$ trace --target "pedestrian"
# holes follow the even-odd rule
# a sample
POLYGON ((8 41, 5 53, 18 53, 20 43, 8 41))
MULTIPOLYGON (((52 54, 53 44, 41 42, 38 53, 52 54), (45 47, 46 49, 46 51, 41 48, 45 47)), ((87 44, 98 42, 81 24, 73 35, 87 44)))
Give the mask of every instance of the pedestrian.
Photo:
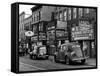
POLYGON ((22 49, 22 56, 25 56, 25 44, 23 42, 22 49))
POLYGON ((19 56, 22 56, 22 47, 23 46, 19 45, 19 56))

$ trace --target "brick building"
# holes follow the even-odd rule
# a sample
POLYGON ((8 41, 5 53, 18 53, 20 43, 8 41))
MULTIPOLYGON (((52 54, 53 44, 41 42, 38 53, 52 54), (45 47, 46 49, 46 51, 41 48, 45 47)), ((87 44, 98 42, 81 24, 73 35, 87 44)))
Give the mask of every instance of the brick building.
MULTIPOLYGON (((91 8, 81 7, 82 8, 78 7, 71 7, 67 6, 69 7, 56 7, 55 10, 55 16, 54 14, 55 20, 56 18, 58 22, 59 21, 66 22, 67 30, 66 30, 68 33, 68 41, 70 42, 74 42, 76 41, 80 43, 83 50, 83 47, 87 46, 87 53, 86 51, 87 55, 89 55, 91 57, 95 57, 95 53, 96 53, 95 49, 96 43, 96 28, 95 30, 96 22, 96 10, 95 8, 91 8)), ((62 40, 61 40, 60 39, 61 43, 65 42, 62 40)))
POLYGON ((24 32, 25 32, 24 28, 24 24, 25 14, 23 11, 19 16, 19 41, 23 40, 25 37, 24 32))
POLYGON ((47 38, 46 33, 46 26, 48 21, 51 21, 53 12, 54 12, 54 7, 52 6, 47 6, 38 5, 34 6, 32 9, 31 7, 32 13, 32 30, 34 33, 34 35, 31 40, 33 41, 37 41, 35 42, 40 41, 43 43, 44 46, 46 43, 46 36, 47 38))
POLYGON ((26 31, 30 31, 32 26, 31 23, 32 25, 32 15, 28 16, 28 17, 24 19, 24 30, 26 31))

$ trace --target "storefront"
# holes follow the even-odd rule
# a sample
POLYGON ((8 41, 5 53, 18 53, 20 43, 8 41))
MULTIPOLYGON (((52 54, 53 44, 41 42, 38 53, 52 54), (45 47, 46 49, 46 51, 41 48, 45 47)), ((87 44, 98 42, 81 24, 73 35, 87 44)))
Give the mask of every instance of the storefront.
POLYGON ((39 39, 37 40, 40 42, 42 42, 42 45, 46 45, 46 34, 42 32, 40 32, 38 36, 39 39))
POLYGON ((94 31, 93 24, 89 23, 89 21, 81 21, 83 20, 79 21, 79 26, 72 27, 71 34, 71 40, 73 41, 77 41, 81 44, 81 48, 82 50, 87 49, 86 54, 87 55, 90 57, 95 57, 95 51, 96 53, 95 47, 94 49, 95 44, 94 31))
POLYGON ((66 22, 58 21, 51 21, 53 22, 49 22, 47 26, 47 43, 49 47, 49 52, 50 54, 54 54, 55 51, 57 51, 58 46, 64 43, 65 43, 66 40, 68 40, 68 36, 67 27, 67 23, 66 22))

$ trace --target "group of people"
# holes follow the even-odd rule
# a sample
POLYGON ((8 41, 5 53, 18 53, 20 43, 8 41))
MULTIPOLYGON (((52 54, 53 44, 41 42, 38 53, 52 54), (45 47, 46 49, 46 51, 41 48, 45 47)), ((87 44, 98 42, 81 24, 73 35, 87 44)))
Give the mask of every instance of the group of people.
POLYGON ((28 44, 20 44, 19 47, 19 55, 22 56, 27 55, 29 50, 28 44))
POLYGON ((27 54, 34 52, 35 54, 37 50, 37 46, 38 47, 36 43, 30 45, 27 43, 22 43, 24 44, 20 44, 19 47, 19 55, 22 56, 29 55, 27 54))

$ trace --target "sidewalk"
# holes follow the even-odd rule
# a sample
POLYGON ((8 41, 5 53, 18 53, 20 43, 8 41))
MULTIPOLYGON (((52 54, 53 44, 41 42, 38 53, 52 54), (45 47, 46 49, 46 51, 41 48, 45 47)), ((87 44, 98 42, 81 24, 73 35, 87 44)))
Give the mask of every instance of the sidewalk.
MULTIPOLYGON (((86 64, 94 66, 96 66, 96 58, 90 58, 86 59, 86 64)), ((53 59, 55 58, 53 56, 49 56, 49 60, 53 62, 54 62, 53 59)))
POLYGON ((40 70, 44 70, 44 69, 36 67, 36 66, 31 65, 24 63, 20 62, 19 67, 19 71, 35 71, 40 70))
POLYGON ((86 63, 90 65, 96 66, 96 58, 90 58, 86 60, 86 63))

